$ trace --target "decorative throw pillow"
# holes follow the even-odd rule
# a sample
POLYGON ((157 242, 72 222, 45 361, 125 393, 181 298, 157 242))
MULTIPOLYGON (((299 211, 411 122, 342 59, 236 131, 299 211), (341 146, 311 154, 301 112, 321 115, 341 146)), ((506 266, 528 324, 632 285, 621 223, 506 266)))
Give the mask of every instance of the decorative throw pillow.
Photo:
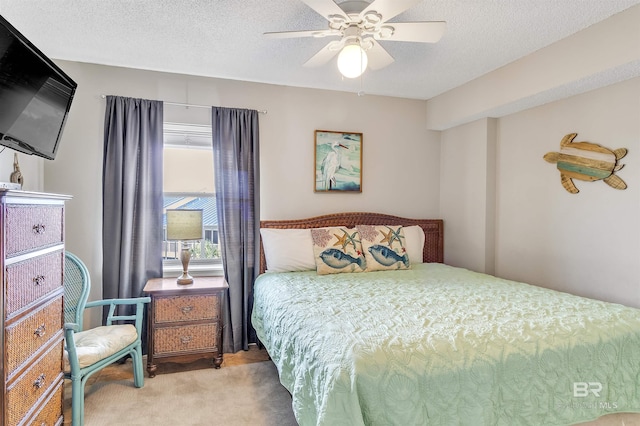
POLYGON ((383 225, 379 226, 367 225, 358 225, 357 228, 361 238, 362 246, 366 260, 366 271, 408 269, 410 266, 410 260, 406 248, 406 242, 402 226, 391 226, 383 225))
POLYGON ((359 234, 355 228, 337 227, 328 227, 324 228, 316 228, 311 230, 315 260, 318 275, 351 272, 364 272, 366 265, 359 234))

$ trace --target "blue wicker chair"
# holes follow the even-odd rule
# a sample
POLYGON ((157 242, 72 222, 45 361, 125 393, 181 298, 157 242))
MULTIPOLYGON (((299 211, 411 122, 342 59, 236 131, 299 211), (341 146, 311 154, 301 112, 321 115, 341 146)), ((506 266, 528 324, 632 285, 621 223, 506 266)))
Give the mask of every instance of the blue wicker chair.
POLYGON ((151 302, 149 297, 103 300, 87 302, 90 288, 90 278, 86 267, 80 259, 71 253, 66 251, 64 275, 65 378, 70 379, 72 386, 72 426, 80 426, 84 425, 84 389, 88 378, 101 369, 129 355, 133 361, 134 385, 139 388, 144 385, 144 375, 141 345, 141 338, 145 303, 151 302), (87 330, 82 329, 84 308, 102 307, 109 306, 106 325, 87 330), (135 313, 131 315, 116 315, 116 308, 122 305, 135 305, 135 313))

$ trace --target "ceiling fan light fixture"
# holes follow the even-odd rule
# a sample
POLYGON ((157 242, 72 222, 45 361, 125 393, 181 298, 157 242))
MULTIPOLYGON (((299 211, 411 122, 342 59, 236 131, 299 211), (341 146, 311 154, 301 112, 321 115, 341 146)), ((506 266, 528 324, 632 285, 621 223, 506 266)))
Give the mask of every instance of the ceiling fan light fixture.
POLYGON ((365 70, 367 68, 368 60, 366 52, 357 44, 349 44, 342 49, 338 56, 337 65, 340 72, 345 78, 355 78, 360 76, 365 70))

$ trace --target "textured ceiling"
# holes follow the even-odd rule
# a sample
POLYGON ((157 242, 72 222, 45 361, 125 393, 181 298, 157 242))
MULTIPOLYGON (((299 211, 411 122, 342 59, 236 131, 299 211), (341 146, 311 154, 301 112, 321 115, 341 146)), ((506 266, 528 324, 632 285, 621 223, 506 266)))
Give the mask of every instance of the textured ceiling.
POLYGON ((337 70, 334 60, 319 68, 305 68, 301 65, 326 44, 327 39, 267 39, 262 34, 269 31, 326 29, 327 21, 300 0, 0 0, 0 13, 47 55, 57 59, 293 86, 357 92, 421 99, 428 99, 498 68, 632 6, 640 4, 640 0, 425 0, 391 20, 391 22, 441 20, 448 22, 446 32, 438 44, 380 42, 396 60, 390 66, 376 71, 367 70, 361 79, 343 80, 337 70))

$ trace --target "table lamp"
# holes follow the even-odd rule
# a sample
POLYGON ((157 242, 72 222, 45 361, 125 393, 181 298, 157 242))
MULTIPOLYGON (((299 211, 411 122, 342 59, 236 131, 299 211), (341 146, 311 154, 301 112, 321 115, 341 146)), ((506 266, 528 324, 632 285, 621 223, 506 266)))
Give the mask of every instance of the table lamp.
POLYGON ((180 257, 183 267, 183 274, 177 279, 177 283, 183 285, 193 283, 193 279, 188 272, 188 265, 191 257, 190 246, 186 241, 201 240, 203 237, 203 209, 166 209, 167 240, 174 241, 180 241, 182 247, 180 257))

